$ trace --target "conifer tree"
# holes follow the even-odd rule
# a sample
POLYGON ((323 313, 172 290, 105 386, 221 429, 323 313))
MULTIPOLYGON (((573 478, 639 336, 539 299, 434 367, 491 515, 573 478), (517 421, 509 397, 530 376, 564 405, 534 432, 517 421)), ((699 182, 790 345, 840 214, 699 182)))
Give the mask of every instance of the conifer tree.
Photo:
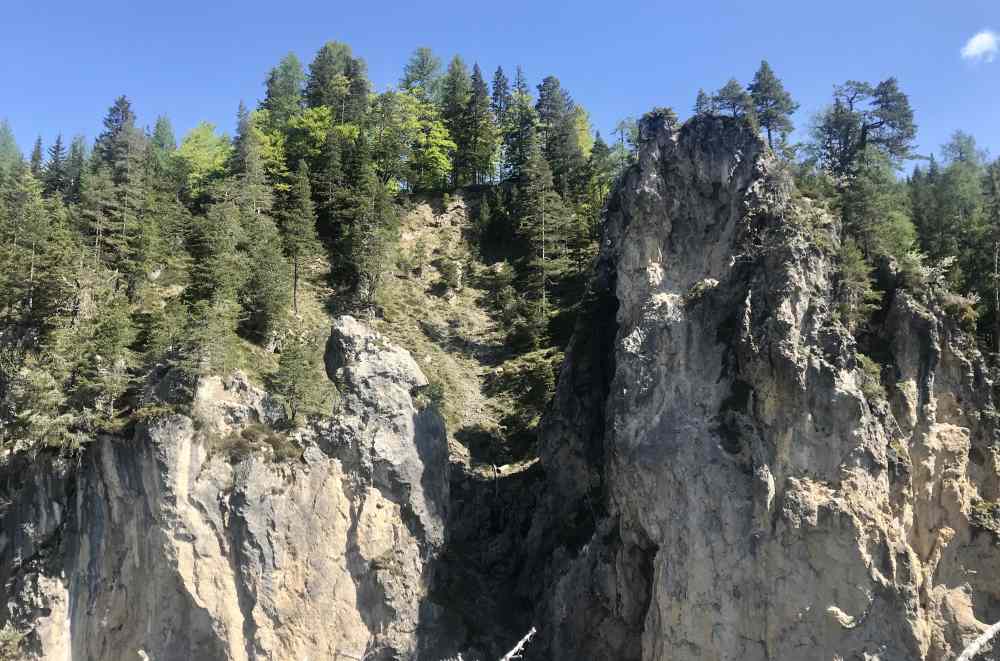
POLYGON ((471 79, 467 68, 462 58, 456 55, 451 61, 441 83, 442 109, 442 119, 457 147, 454 159, 453 184, 461 185, 460 177, 468 170, 465 158, 467 151, 467 145, 464 140, 463 121, 471 93, 471 79))
POLYGON ((283 127, 289 120, 293 116, 301 110, 303 101, 303 86, 305 82, 305 74, 301 63, 294 53, 288 53, 275 68, 270 71, 266 80, 266 93, 261 107, 269 111, 269 116, 274 126, 283 127))
POLYGON ((523 71, 519 65, 516 70, 514 88, 511 101, 509 122, 505 128, 504 141, 504 174, 515 181, 520 180, 536 135, 537 116, 523 71))
POLYGON ((773 148, 773 136, 777 134, 783 138, 793 130, 791 116, 798 108, 798 104, 793 101, 791 97, 766 61, 762 61, 760 66, 748 88, 754 107, 758 123, 765 129, 769 146, 773 148))
POLYGON ((496 148, 496 130, 490 108, 491 102, 488 89, 478 65, 475 63, 471 80, 471 88, 464 114, 462 118, 458 143, 463 152, 458 159, 465 170, 459 175, 461 179, 476 184, 484 182, 493 172, 493 161, 496 148))
POLYGON ((696 115, 704 115, 711 114, 713 110, 713 106, 711 98, 705 93, 703 89, 699 89, 693 109, 696 115))
POLYGON ((318 252, 319 246, 316 230, 316 216, 312 198, 308 167, 304 161, 300 161, 296 173, 289 203, 282 225, 286 252, 292 262, 292 293, 293 311, 298 315, 298 294, 302 261, 318 252))
POLYGON ((820 115, 813 130, 813 151, 827 170, 838 176, 850 176, 861 161, 860 156, 870 146, 880 150, 896 165, 909 156, 917 132, 908 98, 899 88, 895 78, 890 78, 874 86, 860 81, 849 81, 843 85, 835 87, 833 104, 820 115))
POLYGON ((538 100, 536 104, 539 132, 543 153, 550 165, 556 188, 565 196, 569 196, 576 185, 585 161, 579 142, 579 135, 576 127, 575 106, 569 95, 554 76, 547 76, 538 87, 538 100))
POLYGON ((43 146, 41 136, 37 137, 32 150, 29 163, 30 163, 30 173, 37 179, 41 179, 43 172, 43 146))
POLYGON ((321 352, 317 348, 323 345, 315 335, 300 325, 293 325, 287 334, 280 353, 278 369, 272 380, 273 388, 284 406, 290 423, 294 424, 301 414, 324 413, 330 404, 332 391, 323 375, 323 365, 321 352))
POLYGON ((81 182, 87 159, 87 150, 84 136, 75 136, 71 142, 66 164, 66 202, 73 203, 79 202, 81 182))
POLYGON ((508 116, 512 102, 512 95, 509 81, 502 67, 498 66, 494 74, 492 83, 491 106, 497 125, 502 129, 506 127, 508 122, 508 116))
POLYGON ((311 64, 305 87, 305 99, 308 106, 314 108, 326 106, 332 109, 335 123, 357 122, 364 113, 370 86, 367 79, 367 67, 362 59, 353 57, 350 47, 334 40, 325 44, 319 51, 311 64))
POLYGON ((6 119, 0 120, 0 176, 14 167, 23 158, 14 136, 13 132, 9 123, 6 119))
POLYGON ((730 113, 733 118, 746 116, 752 107, 752 102, 749 96, 740 83, 736 80, 731 78, 712 98, 713 104, 722 111, 730 113))
POLYGON ((441 61, 429 48, 419 47, 413 53, 404 68, 403 75, 400 81, 400 89, 414 93, 426 100, 436 100, 439 92, 441 61))
POLYGON ((68 184, 67 171, 67 155, 60 133, 48 151, 49 157, 44 169, 43 178, 46 195, 62 195, 66 193, 68 184))

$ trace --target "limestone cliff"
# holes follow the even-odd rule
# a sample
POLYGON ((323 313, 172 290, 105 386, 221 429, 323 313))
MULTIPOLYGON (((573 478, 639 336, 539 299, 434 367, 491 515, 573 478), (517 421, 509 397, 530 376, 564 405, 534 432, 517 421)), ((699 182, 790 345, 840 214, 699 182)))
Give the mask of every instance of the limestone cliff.
POLYGON ((432 576, 432 565, 442 546, 447 494, 447 449, 442 421, 432 409, 417 410, 412 394, 427 381, 408 353, 390 345, 349 316, 335 322, 327 353, 327 371, 341 384, 342 406, 319 427, 287 440, 297 460, 276 463, 266 451, 268 444, 234 453, 224 441, 260 422, 273 422, 277 411, 267 395, 240 378, 205 380, 198 389, 192 418, 175 414, 140 426, 130 440, 101 438, 73 462, 57 459, 11 465, 2 477, 9 499, 2 511, 0 583, 5 586, 10 619, 29 630, 28 658, 106 661, 128 660, 367 659, 410 659, 418 650, 418 631, 432 626, 436 611, 425 599, 432 576))
MULTIPOLYGON (((561 661, 807 660, 945 661, 1000 616, 1000 468, 993 381, 972 340, 948 314, 940 291, 907 288, 893 263, 881 264, 878 275, 885 297, 864 333, 848 333, 837 312, 839 227, 832 215, 795 192, 789 175, 745 122, 704 116, 680 126, 655 113, 642 122, 639 161, 628 169, 608 201, 592 295, 585 305, 540 431, 539 455, 503 465, 502 453, 470 452, 456 429, 450 450, 441 416, 418 403, 427 380, 412 356, 352 317, 336 319, 327 345, 326 369, 342 396, 332 415, 286 437, 269 432, 281 414, 269 396, 239 375, 200 383, 191 416, 167 415, 137 425, 130 438, 98 438, 77 456, 14 457, 0 471, 0 578, 6 606, 0 617, 27 632, 27 658, 80 661, 173 660, 494 659, 535 625, 525 658, 561 661)), ((473 301, 481 292, 472 287, 435 302, 403 295, 391 315, 427 316, 406 321, 421 364, 445 374, 495 350, 482 342, 430 342, 450 329, 441 310, 473 301), (446 362, 442 346, 466 354, 446 362)), ((472 376, 448 413, 486 435, 490 410, 472 376)), ((447 211, 449 243, 459 241, 465 202, 447 211)), ((428 288, 427 273, 396 284, 408 295, 428 288)), ((487 319, 476 313, 464 324, 485 337, 487 319)))
POLYGON ((950 659, 1000 614, 1000 554, 995 533, 984 530, 976 514, 997 497, 998 451, 991 381, 973 343, 929 293, 918 297, 895 284, 891 264, 883 272, 888 295, 863 348, 884 364, 879 385, 861 369, 855 340, 837 320, 835 259, 839 229, 830 217, 799 196, 757 135, 740 121, 700 117, 679 128, 653 116, 641 126, 643 144, 637 164, 629 170, 608 205, 600 255, 594 319, 577 331, 543 435, 543 455, 550 492, 539 511, 532 536, 541 547, 557 547, 545 570, 533 569, 525 588, 547 575, 536 614, 545 643, 535 647, 536 658, 678 661, 689 659, 950 659), (568 519, 593 531, 589 540, 575 544, 552 543, 552 531, 568 519))

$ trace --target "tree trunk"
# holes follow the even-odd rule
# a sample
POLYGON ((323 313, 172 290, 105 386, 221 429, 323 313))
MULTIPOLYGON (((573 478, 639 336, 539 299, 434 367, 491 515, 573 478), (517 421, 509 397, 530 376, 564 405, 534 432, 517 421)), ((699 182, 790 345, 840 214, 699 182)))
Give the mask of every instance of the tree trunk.
POLYGON ((994 241, 994 271, 993 275, 994 285, 994 341, 995 351, 1000 355, 1000 241, 994 241))
POLYGON ((298 316, 297 296, 299 276, 299 263, 298 256, 293 258, 293 311, 296 316, 298 316))

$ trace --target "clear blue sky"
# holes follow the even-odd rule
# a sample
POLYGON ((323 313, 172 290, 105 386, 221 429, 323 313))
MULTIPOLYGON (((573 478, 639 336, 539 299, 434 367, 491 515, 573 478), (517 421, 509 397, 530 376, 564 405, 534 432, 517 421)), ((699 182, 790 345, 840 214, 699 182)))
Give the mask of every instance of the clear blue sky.
POLYGON ((521 63, 533 86, 545 75, 555 74, 606 135, 620 117, 640 114, 655 105, 671 105, 686 117, 698 88, 717 89, 732 75, 747 83, 762 58, 767 59, 802 107, 795 120, 800 127, 828 101, 833 84, 849 79, 873 81, 896 75, 916 110, 921 151, 936 150, 957 127, 970 132, 994 157, 1000 154, 1000 58, 962 59, 959 49, 982 29, 1000 30, 999 0, 865 0, 754 2, 653 2, 649 0, 551 2, 518 0, 409 2, 289 0, 275 2, 202 0, 6 1, 0 49, 0 116, 9 119, 25 152, 39 133, 48 145, 57 132, 95 137, 108 105, 122 92, 131 98, 142 124, 151 124, 159 113, 170 116, 179 137, 200 120, 212 121, 231 134, 239 99, 252 104, 262 96, 264 75, 287 51, 295 51, 306 65, 325 40, 343 40, 368 61, 371 78, 379 91, 396 82, 409 54, 415 46, 430 46, 444 61, 456 52, 490 73, 499 64, 509 71, 521 63))

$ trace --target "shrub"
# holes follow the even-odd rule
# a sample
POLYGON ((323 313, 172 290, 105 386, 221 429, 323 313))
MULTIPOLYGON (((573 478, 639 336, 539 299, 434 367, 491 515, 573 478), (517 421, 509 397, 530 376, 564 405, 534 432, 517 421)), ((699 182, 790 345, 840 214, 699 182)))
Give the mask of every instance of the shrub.
POLYGON ((860 388, 867 399, 874 401, 886 400, 886 394, 881 381, 881 375, 882 369, 880 364, 863 354, 857 354, 857 363, 861 371, 860 388))
POLYGON ((457 261, 452 259, 442 258, 438 265, 438 270, 440 271, 443 284, 448 290, 457 291, 461 289, 461 269, 457 261))
POLYGON ((21 652, 22 645, 25 635, 16 629, 12 624, 8 622, 0 630, 0 661, 17 661, 22 659, 21 652))

